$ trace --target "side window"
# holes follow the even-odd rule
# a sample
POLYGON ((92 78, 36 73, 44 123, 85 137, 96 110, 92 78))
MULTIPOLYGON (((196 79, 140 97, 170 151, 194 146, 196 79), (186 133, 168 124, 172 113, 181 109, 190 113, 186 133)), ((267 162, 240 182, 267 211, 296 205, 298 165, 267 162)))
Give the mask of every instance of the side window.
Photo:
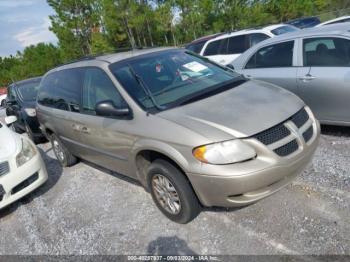
POLYGON ((205 41, 201 42, 192 44, 188 44, 190 45, 186 46, 186 50, 187 49, 195 53, 199 54, 201 51, 205 43, 205 41))
POLYGON ((248 49, 247 39, 247 35, 242 35, 238 36, 232 37, 229 38, 227 54, 240 54, 244 52, 244 51, 248 49))
POLYGON ((303 60, 304 66, 318 66, 341 67, 350 66, 350 40, 339 38, 323 37, 325 38, 311 38, 303 40, 303 60))
POLYGON ((250 40, 249 47, 251 47, 257 44, 262 41, 266 40, 266 39, 270 38, 270 37, 264 34, 260 33, 253 33, 255 34, 250 34, 249 36, 250 40))
POLYGON ((16 100, 17 98, 17 94, 14 86, 12 85, 8 87, 8 96, 9 100, 16 100))
POLYGON ((205 56, 216 55, 219 53, 220 43, 221 43, 220 40, 216 40, 218 41, 214 41, 208 44, 205 50, 203 55, 205 56))
POLYGON ((259 68, 263 68, 286 67, 291 67, 293 63, 293 59, 294 41, 290 41, 282 43, 276 44, 261 48, 252 56, 248 62, 245 67, 246 69, 259 68))
POLYGON ((81 92, 82 82, 81 77, 82 77, 80 68, 73 69, 68 69, 60 71, 57 74, 58 80, 57 78, 57 83, 55 87, 55 103, 54 107, 58 109, 76 112, 80 112, 81 92))
POLYGON ((115 106, 120 108, 126 105, 126 103, 123 99, 119 93, 117 89, 109 77, 102 69, 96 68, 86 68, 84 76, 83 93, 83 110, 87 113, 91 114, 95 114, 95 107, 97 103, 107 100, 112 100, 115 106))
POLYGON ((40 90, 38 96, 38 103, 47 106, 62 110, 76 112, 80 112, 81 92, 81 69, 78 68, 74 69, 67 69, 52 73, 44 78, 41 84, 40 90))
POLYGON ((53 107, 55 99, 55 88, 57 80, 56 73, 52 73, 46 76, 45 76, 40 85, 38 95, 38 103, 44 106, 53 107))

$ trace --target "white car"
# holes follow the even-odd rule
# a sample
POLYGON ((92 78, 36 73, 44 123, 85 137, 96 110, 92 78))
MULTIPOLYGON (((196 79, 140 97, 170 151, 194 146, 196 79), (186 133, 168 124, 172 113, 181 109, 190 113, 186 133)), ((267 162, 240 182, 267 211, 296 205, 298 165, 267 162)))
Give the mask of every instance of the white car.
MULTIPOLYGON (((14 132, 4 124, 0 122, 0 209, 5 207, 23 197, 39 187, 48 179, 48 177, 45 165, 37 148, 30 139, 14 132)), ((6 125, 9 125, 18 120, 13 116, 5 118, 6 125)))
POLYGON ((0 95, 0 107, 5 107, 6 100, 7 96, 7 94, 2 94, 4 95, 0 95))
POLYGON ((350 16, 343 16, 341 17, 340 17, 330 20, 324 22, 317 25, 316 27, 318 27, 328 25, 341 23, 350 22, 350 16))
POLYGON ((220 35, 206 42, 199 54, 206 57, 215 62, 223 65, 227 65, 231 63, 244 52, 251 47, 260 42, 269 38, 286 33, 298 31, 299 29, 291 25, 283 24, 278 24, 276 25, 272 25, 257 29, 248 29, 235 32, 228 33, 220 35))

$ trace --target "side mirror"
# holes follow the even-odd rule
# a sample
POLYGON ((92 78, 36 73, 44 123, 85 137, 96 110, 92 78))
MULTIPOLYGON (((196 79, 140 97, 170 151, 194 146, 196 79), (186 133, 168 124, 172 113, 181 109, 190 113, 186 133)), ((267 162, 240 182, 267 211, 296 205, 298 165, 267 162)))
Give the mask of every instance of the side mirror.
POLYGON ((6 117, 5 118, 5 122, 7 126, 8 126, 12 124, 17 121, 17 117, 15 116, 8 116, 6 117))
POLYGON ((17 101, 15 100, 6 100, 6 106, 10 106, 17 105, 17 101))
POLYGON ((130 110, 128 107, 118 108, 114 105, 113 101, 109 100, 105 100, 107 101, 102 101, 96 104, 95 108, 96 114, 96 115, 100 116, 111 117, 123 117, 130 116, 130 110))
POLYGON ((232 64, 228 64, 227 67, 232 70, 235 70, 234 66, 232 64))

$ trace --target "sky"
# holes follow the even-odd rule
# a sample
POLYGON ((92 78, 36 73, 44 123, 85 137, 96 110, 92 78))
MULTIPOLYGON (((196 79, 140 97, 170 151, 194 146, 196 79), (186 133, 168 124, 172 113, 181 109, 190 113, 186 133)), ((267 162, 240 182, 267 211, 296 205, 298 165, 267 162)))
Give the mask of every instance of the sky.
POLYGON ((57 44, 57 37, 49 30, 50 23, 49 16, 53 14, 54 12, 45 0, 0 0, 0 56, 2 57, 11 55, 15 55, 18 51, 22 51, 27 46, 43 42, 57 44))

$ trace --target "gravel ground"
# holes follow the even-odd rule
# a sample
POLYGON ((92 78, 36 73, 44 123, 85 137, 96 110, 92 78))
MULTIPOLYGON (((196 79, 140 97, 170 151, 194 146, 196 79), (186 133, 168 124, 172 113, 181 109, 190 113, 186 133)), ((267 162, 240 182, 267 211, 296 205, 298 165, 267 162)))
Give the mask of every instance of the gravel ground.
POLYGON ((0 254, 162 254, 209 254, 213 255, 244 254, 350 254, 350 128, 326 127, 323 131, 319 147, 311 166, 290 185, 277 193, 255 204, 239 209, 206 209, 192 222, 186 225, 178 225, 168 220, 157 210, 151 198, 137 182, 86 163, 80 163, 74 167, 62 169, 56 160, 49 144, 40 145, 39 148, 46 163, 49 174, 49 181, 41 188, 27 197, 0 212, 0 254))

